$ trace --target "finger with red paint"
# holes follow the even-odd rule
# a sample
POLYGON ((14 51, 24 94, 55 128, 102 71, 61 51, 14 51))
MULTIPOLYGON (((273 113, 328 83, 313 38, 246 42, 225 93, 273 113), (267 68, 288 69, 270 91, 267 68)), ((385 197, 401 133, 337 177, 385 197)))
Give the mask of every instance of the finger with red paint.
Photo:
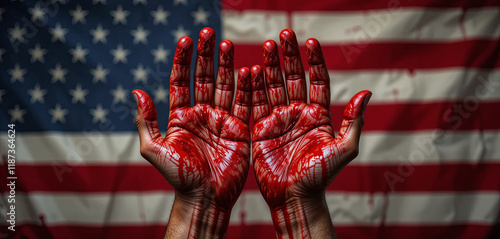
POLYGON ((252 101, 252 93, 250 71, 248 68, 244 67, 239 70, 238 74, 237 83, 237 89, 233 107, 232 111, 233 115, 245 123, 248 124, 250 120, 252 101))
POLYGON ((330 81, 328 71, 324 59, 320 44, 316 39, 311 38, 306 41, 305 48, 306 46, 306 53, 309 67, 310 91, 310 104, 317 104, 322 106, 329 110, 330 110, 330 81))
POLYGON ((234 51, 234 47, 232 42, 228 40, 225 40, 220 43, 219 50, 219 63, 215 90, 214 107, 223 110, 230 112, 231 108, 232 101, 234 94, 234 71, 233 67, 234 51))
POLYGON ((195 81, 194 84, 195 104, 204 104, 213 105, 214 93, 214 60, 215 38, 215 32, 210 28, 205 28, 200 31, 198 43, 197 48, 197 54, 194 73, 194 77, 195 81))
MULTIPOLYGON (((162 137, 158 127, 156 107, 148 94, 141 90, 134 90, 133 93, 137 102, 138 110, 138 114, 136 119, 136 123, 139 131, 140 141, 141 155, 156 167, 160 152, 162 137)), ((190 101, 190 91, 189 87, 190 77, 190 65, 193 45, 192 40, 188 37, 182 37, 178 42, 174 58, 170 80, 170 109, 173 110, 178 108, 189 107, 190 101)))
POLYGON ((156 165, 157 161, 162 138, 158 125, 157 118, 157 114, 155 106, 152 100, 148 94, 141 90, 134 90, 133 92, 137 105, 138 110, 136 120, 136 124, 138 128, 140 140, 140 152, 142 156, 152 164, 156 165))
POLYGON ((263 76, 258 67, 252 68, 253 111, 255 123, 252 136, 252 151, 254 172, 261 192, 270 209, 278 238, 334 238, 335 236, 325 199, 325 189, 342 169, 346 165, 357 156, 360 135, 363 124, 363 113, 371 95, 369 91, 361 91, 353 97, 346 107, 339 135, 335 138, 330 112, 330 83, 328 73, 319 42, 315 39, 306 40, 306 55, 309 66, 310 86, 310 105, 306 101, 306 92, 304 72, 295 35, 292 30, 284 29, 280 35, 289 103, 288 106, 280 69, 278 52, 274 41, 267 41, 263 44, 265 71, 263 76), (267 96, 272 108, 270 112, 267 96), (266 96, 264 80, 268 91, 266 96))
POLYGON ((362 129, 364 125, 364 112, 372 94, 369 90, 364 90, 354 95, 346 106, 344 112, 343 119, 339 133, 335 140, 331 142, 332 147, 332 151, 335 150, 335 147, 343 151, 339 158, 339 168, 341 169, 356 157, 359 151, 359 142, 362 129))
POLYGON ((283 55, 284 63, 285 76, 286 80, 286 85, 288 96, 290 102, 307 102, 306 81, 304 69, 301 60, 298 43, 294 32, 289 29, 284 29, 280 34, 280 41, 283 55))
POLYGON ((170 80, 170 113, 166 136, 162 137, 158 127, 155 104, 145 92, 136 89, 133 93, 138 105, 137 123, 140 139, 141 153, 165 178, 175 190, 175 198, 167 227, 166 238, 200 238, 211 237, 224 238, 227 229, 232 208, 243 188, 248 171, 250 152, 250 135, 248 125, 251 107, 251 92, 250 71, 244 67, 238 74, 236 97, 232 105, 234 94, 234 47, 230 41, 223 41, 220 45, 219 58, 219 67, 215 84, 214 82, 213 67, 215 34, 211 28, 205 28, 200 32, 194 78, 195 88, 195 105, 190 107, 190 67, 193 45, 192 40, 188 37, 181 38, 177 45, 170 80))
POLYGON ((260 66, 256 65, 252 67, 251 72, 252 96, 252 110, 253 120, 256 122, 260 121, 263 118, 269 115, 270 110, 269 107, 269 102, 268 97, 266 91, 266 87, 262 70, 260 66))
POLYGON ((190 68, 192 53, 193 44, 192 40, 188 37, 182 37, 178 42, 174 58, 170 79, 170 110, 173 110, 177 108, 189 106, 190 104, 190 68))
POLYGON ((264 60, 266 80, 266 86, 271 107, 273 109, 277 107, 282 106, 287 104, 287 94, 285 90, 285 85, 283 77, 281 70, 277 44, 272 40, 268 40, 263 44, 264 56, 264 60))

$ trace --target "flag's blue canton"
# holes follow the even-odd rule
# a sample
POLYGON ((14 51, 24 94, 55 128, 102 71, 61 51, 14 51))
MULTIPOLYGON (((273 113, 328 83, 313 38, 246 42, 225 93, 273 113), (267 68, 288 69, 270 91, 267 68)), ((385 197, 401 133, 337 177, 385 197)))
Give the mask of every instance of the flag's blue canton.
POLYGON ((119 1, 105 0, 79 1, 57 0, 33 1, 6 1, 0 2, 0 121, 3 129, 9 123, 15 123, 17 131, 128 131, 135 130, 136 105, 131 93, 132 89, 142 89, 149 93, 155 102, 158 112, 158 119, 163 131, 167 125, 170 70, 177 40, 184 35, 190 36, 196 45, 199 31, 206 26, 213 28, 218 35, 216 42, 220 41, 221 26, 219 1, 187 0, 162 1, 156 0, 137 0, 119 1))

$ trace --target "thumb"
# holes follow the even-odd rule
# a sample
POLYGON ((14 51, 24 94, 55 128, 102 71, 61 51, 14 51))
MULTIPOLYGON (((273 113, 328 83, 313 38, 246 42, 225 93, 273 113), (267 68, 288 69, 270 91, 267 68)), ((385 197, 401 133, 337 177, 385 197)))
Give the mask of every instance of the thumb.
POLYGON ((143 157, 151 163, 155 159, 159 152, 160 146, 158 142, 162 137, 158 127, 157 118, 157 114, 155 106, 148 94, 141 90, 134 90, 133 93, 135 99, 137 103, 138 112, 137 114, 136 123, 138 128, 140 140, 140 152, 143 157))
POLYGON ((342 123, 339 134, 335 140, 338 145, 342 149, 344 154, 347 159, 347 163, 356 157, 358 153, 359 147, 359 141, 362 128, 364 124, 364 112, 367 105, 371 97, 372 93, 367 90, 359 92, 354 96, 350 100, 345 109, 342 123))

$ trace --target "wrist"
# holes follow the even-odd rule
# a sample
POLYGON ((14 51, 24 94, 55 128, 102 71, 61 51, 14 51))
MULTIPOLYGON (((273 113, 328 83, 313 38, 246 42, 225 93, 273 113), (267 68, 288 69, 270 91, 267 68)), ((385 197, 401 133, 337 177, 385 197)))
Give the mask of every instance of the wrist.
POLYGON ((276 233, 278 238, 336 238, 326 202, 324 196, 324 192, 323 194, 312 197, 295 197, 291 198, 283 205, 277 207, 271 208, 271 213, 276 233))
POLYGON ((176 192, 175 198, 169 220, 166 233, 165 238, 225 238, 231 212, 231 209, 223 208, 216 205, 213 200, 208 199, 201 196, 184 195, 180 193, 176 192))

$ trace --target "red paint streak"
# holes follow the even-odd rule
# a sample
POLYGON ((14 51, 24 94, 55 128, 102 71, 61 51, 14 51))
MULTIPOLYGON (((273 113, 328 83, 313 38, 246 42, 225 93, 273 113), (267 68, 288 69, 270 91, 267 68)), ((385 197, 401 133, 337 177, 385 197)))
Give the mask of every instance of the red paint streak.
POLYGON ((291 223, 290 213, 289 213, 287 208, 282 209, 283 215, 285 221, 287 232, 290 239, 292 239, 294 238, 293 233, 293 231, 291 223))
POLYGON ((327 162, 325 160, 321 160, 321 174, 322 172, 321 177, 322 175, 321 180, 322 184, 326 184, 327 183, 326 179, 327 181, 328 173, 327 162))

